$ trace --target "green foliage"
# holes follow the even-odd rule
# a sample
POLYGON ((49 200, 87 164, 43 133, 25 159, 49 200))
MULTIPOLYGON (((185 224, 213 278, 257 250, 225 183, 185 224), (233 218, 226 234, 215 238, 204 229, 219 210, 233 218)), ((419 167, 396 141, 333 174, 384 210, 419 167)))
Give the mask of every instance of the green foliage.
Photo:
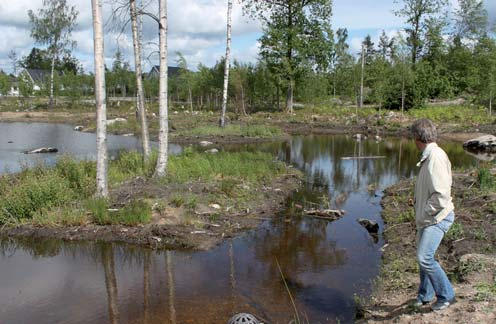
POLYGON ((0 95, 6 95, 10 89, 10 83, 9 76, 4 73, 0 69, 0 95))

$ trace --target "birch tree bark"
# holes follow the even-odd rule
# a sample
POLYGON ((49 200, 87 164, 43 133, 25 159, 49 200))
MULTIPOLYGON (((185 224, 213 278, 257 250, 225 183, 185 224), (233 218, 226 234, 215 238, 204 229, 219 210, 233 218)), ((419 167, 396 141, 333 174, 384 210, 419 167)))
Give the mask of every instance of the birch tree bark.
POLYGON ((94 31, 94 55, 95 77, 95 97, 96 105, 97 149, 97 190, 96 195, 99 197, 108 197, 108 182, 107 178, 108 164, 106 125, 107 122, 106 111, 105 72, 104 67, 104 49, 103 32, 102 7, 101 0, 92 0, 93 29, 94 31))
POLYGON ((226 51, 225 62, 224 77, 223 94, 222 109, 221 116, 220 125, 223 129, 225 126, 225 117, 227 102, 228 89, 229 71, 230 58, 231 44, 231 26, 232 20, 231 16, 232 8, 232 0, 228 0, 227 21, 227 30, 226 51))
POLYGON ((150 150, 148 126, 146 114, 146 110, 143 86, 142 78, 141 55, 140 40, 138 30, 138 15, 136 5, 136 0, 130 0, 131 27, 132 31, 134 53, 135 63, 135 70, 137 93, 137 104, 138 108, 141 127, 142 144, 143 148, 144 160, 147 161, 149 160, 150 150))
POLYGON ((155 175, 159 177, 164 176, 166 172, 168 157, 168 134, 169 130, 168 123, 168 100, 167 95, 168 80, 167 73, 168 75, 167 54, 167 0, 159 0, 159 47, 160 57, 159 88, 159 144, 157 164, 156 166, 155 175))
POLYGON ((365 58, 365 47, 362 43, 361 63, 361 71, 360 90, 360 95, 359 108, 361 108, 363 107, 364 89, 364 76, 365 58))

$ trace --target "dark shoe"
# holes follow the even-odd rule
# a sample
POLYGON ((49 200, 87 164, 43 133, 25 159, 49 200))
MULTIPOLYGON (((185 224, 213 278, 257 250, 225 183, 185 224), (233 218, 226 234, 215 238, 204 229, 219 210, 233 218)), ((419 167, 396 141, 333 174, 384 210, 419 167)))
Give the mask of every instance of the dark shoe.
POLYGON ((413 308, 420 308, 420 307, 429 303, 431 302, 429 301, 424 301, 417 297, 416 299, 409 303, 409 306, 413 308))
POLYGON ((454 300, 442 302, 438 301, 431 306, 431 309, 434 311, 440 311, 445 309, 452 305, 454 302, 455 304, 455 299, 452 299, 454 300))

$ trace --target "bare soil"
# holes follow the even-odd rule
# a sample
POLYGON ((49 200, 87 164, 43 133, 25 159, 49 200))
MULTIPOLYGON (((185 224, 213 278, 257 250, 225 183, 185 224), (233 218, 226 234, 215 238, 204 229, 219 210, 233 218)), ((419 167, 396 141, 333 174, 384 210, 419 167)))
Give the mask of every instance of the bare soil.
POLYGON ((386 243, 383 248, 383 261, 382 272, 378 281, 376 291, 372 299, 364 304, 361 314, 365 317, 358 320, 362 323, 496 323, 496 200, 496 194, 480 190, 475 171, 454 175, 453 193, 455 204, 455 224, 445 237, 436 256, 454 285, 457 302, 449 308, 439 312, 431 311, 429 305, 416 309, 408 305, 416 296, 419 281, 415 255, 415 227, 410 199, 413 198, 413 181, 403 181, 387 189, 382 201, 385 226, 384 235, 386 243))
MULTIPOLYGON (((272 183, 264 185, 260 188, 251 188, 257 193, 249 203, 249 207, 242 211, 223 206, 211 206, 201 203, 191 209, 183 205, 175 207, 169 204, 162 206, 154 206, 152 220, 149 224, 132 227, 117 225, 102 226, 91 224, 80 226, 71 226, 43 227, 31 225, 23 225, 15 227, 0 229, 0 236, 7 237, 55 238, 69 241, 89 241, 122 242, 154 248, 207 250, 221 243, 224 239, 232 237, 240 233, 257 227, 262 221, 270 219, 285 207, 287 197, 301 186, 300 180, 301 175, 298 171, 290 169, 288 173, 278 178, 272 183)), ((139 177, 123 184, 117 189, 111 192, 111 200, 117 208, 132 199, 146 199, 152 197, 156 200, 170 201, 172 196, 183 191, 197 196, 199 201, 207 201, 201 197, 208 196, 211 189, 208 184, 200 183, 192 183, 183 185, 167 186, 139 177)))

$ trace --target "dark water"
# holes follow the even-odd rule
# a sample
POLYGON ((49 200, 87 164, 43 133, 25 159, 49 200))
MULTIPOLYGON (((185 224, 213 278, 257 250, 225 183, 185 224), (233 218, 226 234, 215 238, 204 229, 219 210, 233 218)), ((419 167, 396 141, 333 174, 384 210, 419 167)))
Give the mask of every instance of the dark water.
MULTIPOLYGON (((0 173, 20 171, 23 166, 29 166, 41 161, 50 164, 54 163, 58 157, 64 154, 69 154, 77 158, 86 159, 94 159, 96 155, 96 135, 92 133, 84 133, 74 131, 72 126, 60 124, 38 123, 0 123, 0 173), (23 154, 26 151, 41 147, 55 147, 60 151, 55 154, 23 154)), ((135 137, 129 137, 108 135, 108 145, 109 155, 111 158, 116 156, 120 150, 138 150, 140 147, 140 140, 135 137)), ((180 147, 176 145, 170 145, 170 152, 175 153, 180 152, 180 147)))
MULTIPOLYGON (((209 252, 154 251, 122 245, 105 245, 85 243, 72 244, 51 240, 3 240, 0 250, 0 323, 226 323, 233 314, 240 312, 250 312, 270 323, 288 323, 293 317, 293 308, 278 266, 282 269, 289 289, 302 318, 307 317, 309 323, 352 323, 354 313, 354 295, 365 296, 370 293, 372 280, 377 276, 380 264, 380 248, 383 243, 381 236, 376 241, 356 222, 357 218, 364 217, 378 221, 382 228, 380 200, 382 189, 404 177, 410 177, 414 174, 418 155, 412 142, 405 140, 390 140, 380 143, 369 141, 358 143, 344 136, 308 136, 293 138, 290 142, 226 148, 240 150, 262 150, 273 152, 276 157, 289 162, 306 173, 306 181, 302 189, 291 198, 286 211, 269 221, 264 222, 260 228, 223 244, 209 252), (345 217, 332 223, 304 217, 294 217, 294 204, 325 204, 346 210, 345 217), (385 159, 341 159, 345 157, 368 156, 381 155, 385 159)), ((476 161, 462 150, 459 144, 441 143, 448 153, 455 167, 474 165, 476 161)))

